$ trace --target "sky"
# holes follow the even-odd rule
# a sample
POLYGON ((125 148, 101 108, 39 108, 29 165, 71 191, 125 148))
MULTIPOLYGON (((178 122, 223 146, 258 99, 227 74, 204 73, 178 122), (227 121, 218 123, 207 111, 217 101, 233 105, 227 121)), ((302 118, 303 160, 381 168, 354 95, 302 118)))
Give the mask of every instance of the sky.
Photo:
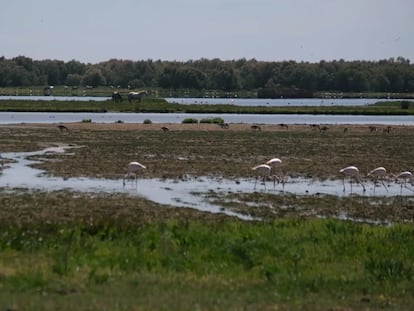
POLYGON ((54 59, 66 61, 75 60, 86 63, 97 63, 111 59, 140 60, 184 61, 217 58, 221 60, 255 59, 259 61, 282 61, 313 62, 339 60, 363 60, 372 61, 401 57, 414 61, 414 0, 146 0, 73 0, 69 1, 47 0, 0 0, 0 55, 9 58, 24 56, 37 60, 54 59))

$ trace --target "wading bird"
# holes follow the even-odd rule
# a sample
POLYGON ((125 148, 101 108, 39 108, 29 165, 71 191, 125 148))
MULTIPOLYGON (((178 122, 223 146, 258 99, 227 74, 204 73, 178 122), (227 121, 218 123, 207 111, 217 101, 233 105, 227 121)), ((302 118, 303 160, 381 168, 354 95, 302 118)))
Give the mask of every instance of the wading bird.
POLYGON ((260 176, 261 177, 263 181, 265 189, 266 189, 266 179, 270 176, 271 168, 269 165, 265 164, 260 164, 262 165, 258 165, 252 168, 253 171, 255 171, 256 177, 254 188, 254 191, 256 188, 256 186, 257 180, 260 176))
POLYGON ((124 187, 126 183, 125 180, 130 179, 136 180, 135 181, 136 185, 137 183, 137 172, 141 171, 142 170, 147 168, 142 164, 138 162, 130 162, 127 167, 127 173, 124 175, 123 182, 124 187))
POLYGON ((375 192, 376 183, 379 179, 388 193, 388 189, 386 186, 384 182, 384 178, 386 177, 386 169, 383 167, 377 167, 369 172, 366 177, 370 177, 374 179, 374 194, 375 192))
MULTIPOLYGON (((272 158, 272 159, 266 162, 265 164, 270 166, 272 169, 276 169, 278 167, 282 165, 282 160, 278 158, 272 158)), ((274 174, 273 177, 274 187, 275 189, 275 184, 277 179, 278 183, 282 181, 283 187, 284 189, 284 181, 282 177, 277 174, 274 174)))
POLYGON ((355 179, 357 183, 361 184, 362 187, 364 192, 366 191, 365 187, 363 184, 359 175, 359 169, 355 166, 349 166, 339 170, 339 172, 343 174, 344 175, 343 182, 343 190, 345 193, 345 179, 346 177, 350 177, 351 192, 352 194, 352 178, 354 178, 355 179))
POLYGON ((403 186, 408 189, 408 190, 413 191, 411 188, 407 187, 407 182, 410 182, 412 186, 414 182, 414 177, 412 173, 409 171, 403 171, 397 175, 393 175, 395 178, 396 182, 400 181, 398 180, 402 180, 401 187, 400 195, 402 194, 402 190, 403 186))
POLYGON ((274 158, 270 160, 265 163, 266 164, 272 167, 276 167, 281 165, 282 163, 282 161, 278 158, 274 158))

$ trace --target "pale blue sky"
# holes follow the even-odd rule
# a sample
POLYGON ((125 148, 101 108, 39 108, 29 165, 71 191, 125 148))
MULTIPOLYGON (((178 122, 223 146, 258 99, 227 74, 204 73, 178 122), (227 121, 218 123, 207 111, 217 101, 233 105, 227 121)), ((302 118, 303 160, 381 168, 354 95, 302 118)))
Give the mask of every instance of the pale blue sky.
POLYGON ((202 58, 228 60, 244 58, 271 61, 291 60, 317 62, 321 60, 376 60, 402 56, 414 63, 414 0, 207 0, 200 1, 194 0, 73 0, 69 1, 47 0, 0 0, 0 55, 9 58, 22 55, 36 59, 76 60, 95 63, 113 58, 136 60, 176 60, 180 61, 195 60, 202 58))

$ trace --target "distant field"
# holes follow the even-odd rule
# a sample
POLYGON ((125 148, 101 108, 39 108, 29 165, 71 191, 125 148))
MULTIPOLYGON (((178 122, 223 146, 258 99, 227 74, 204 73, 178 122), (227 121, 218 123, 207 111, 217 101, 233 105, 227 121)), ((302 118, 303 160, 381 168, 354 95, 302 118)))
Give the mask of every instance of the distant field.
POLYGON ((375 104, 367 106, 287 106, 279 107, 257 106, 240 106, 225 104, 188 104, 184 105, 175 103, 168 103, 163 99, 148 97, 143 99, 140 103, 126 100, 121 103, 110 100, 104 101, 67 101, 53 100, 49 101, 39 100, 0 100, 0 111, 7 112, 136 112, 159 113, 227 113, 250 114, 320 114, 343 115, 414 115, 414 101, 379 102, 375 104))

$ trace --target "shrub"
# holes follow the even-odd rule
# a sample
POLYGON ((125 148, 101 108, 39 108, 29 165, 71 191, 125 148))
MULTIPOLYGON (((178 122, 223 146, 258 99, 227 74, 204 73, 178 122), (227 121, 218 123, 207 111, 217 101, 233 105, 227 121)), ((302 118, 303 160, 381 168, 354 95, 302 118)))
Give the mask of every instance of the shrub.
POLYGON ((83 118, 82 123, 90 123, 93 121, 90 119, 84 119, 83 118))
POLYGON ((198 123, 198 119, 192 118, 187 118, 183 120, 182 123, 198 123))
POLYGON ((125 122, 121 120, 117 120, 117 121, 114 122, 116 123, 123 123, 125 122))
POLYGON ((224 123, 224 119, 220 118, 222 117, 217 117, 215 118, 208 118, 202 119, 201 118, 200 123, 209 123, 220 124, 224 123))
POLYGON ((401 101, 400 106, 401 104, 401 109, 408 109, 410 105, 410 102, 406 101, 401 101))
POLYGON ((152 121, 149 119, 145 119, 143 122, 143 124, 152 124, 152 121))

